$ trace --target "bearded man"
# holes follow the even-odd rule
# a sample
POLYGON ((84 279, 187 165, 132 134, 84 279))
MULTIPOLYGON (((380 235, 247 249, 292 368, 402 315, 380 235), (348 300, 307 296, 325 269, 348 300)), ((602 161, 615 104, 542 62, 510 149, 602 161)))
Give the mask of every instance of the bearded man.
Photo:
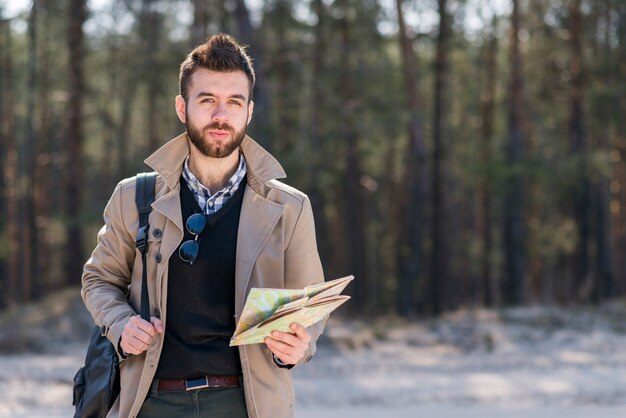
POLYGON ((315 343, 324 326, 323 321, 308 328, 292 323, 291 333, 275 332, 262 344, 229 347, 229 343, 250 287, 301 288, 324 280, 316 243, 311 205, 303 193, 276 180, 286 175, 274 157, 245 134, 253 113, 252 94, 255 78, 252 62, 242 47, 229 35, 217 34, 193 50, 181 64, 179 80, 180 93, 175 100, 176 112, 187 132, 170 141, 144 161, 157 172, 156 197, 149 219, 150 230, 147 253, 147 271, 151 318, 150 323, 139 316, 142 260, 135 246, 138 218, 134 199, 136 179, 132 178, 119 182, 104 212, 105 224, 99 233, 97 246, 84 267, 82 297, 89 311, 108 338, 119 349, 121 393, 107 417, 172 417, 269 418, 294 417, 294 398, 290 368, 310 360, 315 350, 315 343))

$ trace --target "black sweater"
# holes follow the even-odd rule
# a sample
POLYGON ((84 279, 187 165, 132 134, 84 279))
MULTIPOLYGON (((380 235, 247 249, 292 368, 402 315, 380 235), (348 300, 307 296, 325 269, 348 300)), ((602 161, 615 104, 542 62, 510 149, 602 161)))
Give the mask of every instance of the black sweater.
MULTIPOLYGON (((235 267, 237 236, 242 200, 246 184, 245 178, 235 193, 218 212, 207 218, 207 224, 198 239, 199 245, 199 255, 192 267, 181 260, 177 249, 169 260, 168 283, 167 315, 163 349, 156 374, 157 378, 166 379, 191 378, 206 375, 232 375, 241 373, 239 354, 237 347, 229 347, 229 341, 235 329, 234 307, 235 293, 235 267)), ((180 197, 183 223, 193 214, 202 212, 193 194, 181 175, 180 197)), ((185 229, 184 242, 195 238, 185 229)))

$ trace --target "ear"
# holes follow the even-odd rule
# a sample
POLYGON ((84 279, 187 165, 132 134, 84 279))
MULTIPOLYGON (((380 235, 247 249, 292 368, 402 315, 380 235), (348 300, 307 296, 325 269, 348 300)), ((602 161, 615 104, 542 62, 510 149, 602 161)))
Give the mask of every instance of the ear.
POLYGON ((251 121, 253 113, 254 107, 254 103, 251 99, 250 102, 248 104, 248 114, 246 126, 247 124, 248 126, 251 121))
POLYGON ((175 99, 175 109, 178 117, 182 123, 186 123, 186 105, 184 100, 182 96, 181 95, 177 95, 175 99))

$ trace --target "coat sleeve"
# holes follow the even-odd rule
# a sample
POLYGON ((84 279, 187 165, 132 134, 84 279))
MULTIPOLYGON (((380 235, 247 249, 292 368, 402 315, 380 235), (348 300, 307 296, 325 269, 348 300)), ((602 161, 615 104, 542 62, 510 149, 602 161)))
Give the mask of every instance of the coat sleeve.
POLYGON ((125 226, 123 215, 124 204, 130 204, 123 201, 124 195, 124 186, 121 182, 116 188, 104 211, 104 225, 98 233, 97 245, 91 256, 85 265, 82 277, 82 298, 88 310, 109 340, 117 347, 124 327, 130 317, 137 314, 128 303, 127 294, 130 283, 132 266, 134 262, 136 249, 134 239, 125 226))
MULTIPOLYGON (((324 275, 317 247, 313 213, 309 199, 305 196, 299 216, 285 253, 285 283, 287 288, 302 288, 308 285, 320 283, 324 281, 324 275)), ((303 358, 296 366, 309 361, 316 351, 316 341, 323 331, 327 319, 325 319, 307 328, 311 336, 311 341, 308 349, 303 358)))

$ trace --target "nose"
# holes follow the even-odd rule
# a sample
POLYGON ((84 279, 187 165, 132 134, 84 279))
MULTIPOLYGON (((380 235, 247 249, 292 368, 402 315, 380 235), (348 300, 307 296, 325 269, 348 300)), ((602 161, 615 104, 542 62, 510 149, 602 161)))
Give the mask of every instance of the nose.
POLYGON ((214 110, 212 117, 212 120, 218 122, 222 123, 227 121, 228 118, 226 106, 220 102, 214 110))

